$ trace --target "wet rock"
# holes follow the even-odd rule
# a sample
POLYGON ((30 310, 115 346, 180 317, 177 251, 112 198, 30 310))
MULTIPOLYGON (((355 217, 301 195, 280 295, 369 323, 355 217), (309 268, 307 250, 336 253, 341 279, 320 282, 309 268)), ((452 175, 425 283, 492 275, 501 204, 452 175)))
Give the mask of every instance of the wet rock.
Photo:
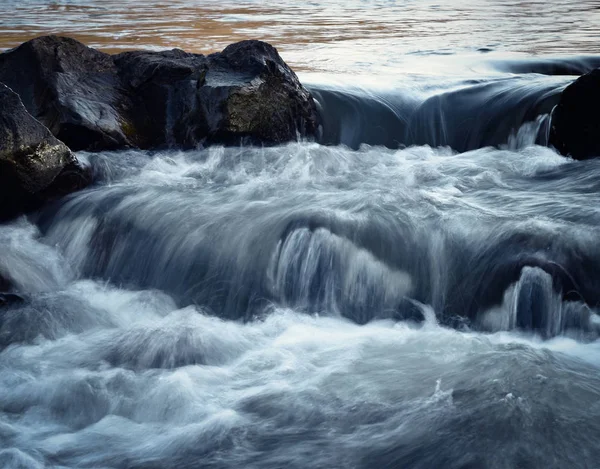
POLYGON ((120 92, 117 71, 111 56, 87 47, 79 42, 65 37, 45 36, 31 40, 12 50, 0 55, 0 80, 19 95, 28 111, 73 151, 84 150, 116 149, 128 145, 128 140, 123 132, 122 107, 127 105, 120 92))
POLYGON ((47 35, 25 43, 15 49, 0 55, 0 79, 20 95, 27 110, 73 150, 100 150, 132 147, 151 148, 170 145, 187 147, 213 143, 238 144, 242 141, 250 143, 271 144, 294 140, 299 136, 313 136, 318 128, 315 101, 271 45, 258 41, 244 41, 227 47, 223 52, 206 56, 175 50, 158 52, 140 51, 123 53, 113 56, 92 49, 72 39, 47 35))
POLYGON ((197 101, 198 89, 206 72, 206 58, 178 50, 155 52, 137 51, 120 54, 113 58, 118 68, 122 82, 131 97, 132 105, 130 112, 132 122, 127 132, 133 144, 142 148, 150 148, 168 145, 192 146, 201 138, 200 134, 209 132, 197 101))
POLYGON ((262 141, 277 143, 295 139, 297 131, 300 135, 313 135, 317 124, 315 103, 309 93, 301 85, 296 76, 280 57, 275 48, 263 42, 257 41, 245 41, 228 46, 221 54, 209 56, 211 66, 206 77, 206 82, 202 88, 207 90, 207 95, 213 100, 219 100, 220 95, 226 95, 222 118, 219 122, 213 114, 208 122, 216 124, 218 134, 225 140, 238 135, 245 135, 262 141))
POLYGON ((63 195, 85 186, 88 182, 86 174, 65 144, 54 137, 50 131, 28 113, 18 95, 0 82, 0 220, 6 220, 24 211, 31 209, 44 202, 63 195))
POLYGON ((564 90, 559 103, 553 111, 550 138, 550 145, 554 146, 559 152, 579 160, 600 156, 600 69, 596 69, 578 79, 564 90))
POLYGON ((227 47, 223 52, 206 56, 187 53, 178 49, 161 52, 128 52, 117 55, 114 59, 133 106, 130 120, 133 124, 132 139, 140 147, 153 147, 167 144, 187 147, 209 143, 237 144, 241 142, 273 144, 294 140, 299 136, 314 135, 317 126, 316 109, 313 99, 272 46, 261 41, 244 41, 227 47))

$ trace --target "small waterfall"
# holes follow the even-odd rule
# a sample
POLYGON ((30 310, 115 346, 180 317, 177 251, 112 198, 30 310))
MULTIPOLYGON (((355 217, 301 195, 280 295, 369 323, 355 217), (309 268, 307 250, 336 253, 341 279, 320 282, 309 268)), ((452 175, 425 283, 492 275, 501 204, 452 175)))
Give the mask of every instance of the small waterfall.
POLYGON ((591 319, 591 311, 585 304, 575 301, 563 301, 562 292, 556 291, 552 276, 541 268, 535 267, 523 267, 519 280, 508 288, 504 296, 503 305, 487 313, 482 320, 484 327, 492 331, 506 331, 518 329, 525 331, 531 330, 536 331, 546 338, 554 337, 565 333, 572 329, 577 329, 578 333, 587 332, 594 328, 591 319))
POLYGON ((331 312, 354 319, 361 324, 375 317, 405 317, 407 312, 402 310, 403 306, 407 306, 409 311, 415 311, 405 302, 405 297, 411 289, 411 279, 406 273, 392 269, 377 259, 366 250, 359 248, 347 239, 338 236, 323 228, 319 228, 313 231, 307 228, 299 228, 290 233, 284 240, 280 241, 270 264, 268 277, 272 286, 273 296, 283 305, 310 311, 331 312))
POLYGON ((548 146, 551 119, 550 114, 544 114, 539 116, 533 121, 526 122, 520 126, 517 131, 513 130, 508 138, 507 148, 510 150, 517 150, 537 144, 544 146, 548 146))
POLYGON ((522 271, 521 276, 515 287, 510 310, 511 319, 515 321, 518 328, 526 330, 540 330, 545 336, 550 337, 558 334, 562 327, 562 303, 560 295, 554 292, 552 278, 549 274, 539 268, 525 267, 522 271))
POLYGON ((465 82, 448 82, 444 88, 426 92, 418 88, 405 88, 376 92, 354 88, 332 90, 325 86, 312 86, 311 90, 319 102, 323 132, 318 142, 325 144, 342 144, 358 149, 361 144, 380 145, 395 149, 413 145, 448 146, 459 153, 489 146, 517 149, 534 144, 547 145, 551 111, 558 102, 562 87, 569 82, 568 78, 539 76, 534 78, 515 77, 486 80, 477 83, 465 82))

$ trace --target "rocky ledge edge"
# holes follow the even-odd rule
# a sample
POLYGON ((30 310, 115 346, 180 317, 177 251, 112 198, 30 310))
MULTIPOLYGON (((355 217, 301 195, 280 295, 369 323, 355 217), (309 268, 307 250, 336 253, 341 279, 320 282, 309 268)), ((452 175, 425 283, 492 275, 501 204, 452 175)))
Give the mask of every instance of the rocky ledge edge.
POLYGON ((170 146, 185 148, 214 144, 252 144, 271 145, 315 136, 319 124, 315 101, 272 45, 256 40, 244 41, 230 45, 221 52, 205 56, 176 49, 165 51, 136 51, 110 55, 91 48, 71 38, 44 35, 0 54, 0 221, 9 219, 53 199, 82 188, 90 183, 90 177, 73 155, 73 151, 98 151, 131 148, 149 149, 170 146))

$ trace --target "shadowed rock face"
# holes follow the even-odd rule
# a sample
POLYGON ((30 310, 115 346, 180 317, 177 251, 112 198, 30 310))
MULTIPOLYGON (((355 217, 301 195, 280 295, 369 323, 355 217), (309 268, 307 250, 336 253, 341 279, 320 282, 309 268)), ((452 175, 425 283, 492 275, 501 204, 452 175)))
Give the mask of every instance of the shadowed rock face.
POLYGON ((112 56, 92 49, 72 39, 46 35, 30 41, 13 50, 0 55, 0 79, 20 95, 27 110, 73 150, 102 150, 129 147, 150 148, 169 145, 188 147, 208 143, 238 144, 242 142, 273 144, 293 140, 300 136, 313 136, 318 126, 315 102, 273 47, 260 41, 246 41, 229 46, 223 52, 206 56, 187 53, 177 49, 161 52, 128 52, 112 56))
POLYGON ((0 82, 0 220, 5 220, 21 212, 32 208, 46 201, 78 189, 86 185, 88 181, 85 172, 79 165, 67 146, 52 135, 50 131, 28 113, 18 95, 0 82))
POLYGON ((550 139, 550 144, 563 154, 581 160, 600 156, 600 69, 596 69, 578 79, 564 90, 559 103, 553 112, 550 139))
POLYGON ((128 142, 123 132, 120 117, 124 103, 119 91, 119 83, 116 68, 110 56, 90 48, 72 39, 47 36, 28 41, 15 49, 0 55, 0 82, 4 83, 19 95, 28 111, 74 151, 85 149, 114 149, 125 146, 128 142))
POLYGON ((274 47, 266 43, 254 41, 245 41, 228 46, 222 53, 209 56, 211 64, 205 85, 214 99, 216 90, 223 86, 220 81, 219 74, 209 72, 229 69, 237 71, 236 76, 238 83, 228 86, 229 91, 220 132, 224 134, 237 134, 258 135, 268 141, 279 142, 295 138, 296 131, 301 135, 312 135, 316 129, 316 110, 311 96, 300 84, 296 76, 282 60, 274 47), (249 86, 242 86, 245 77, 253 77, 249 86))

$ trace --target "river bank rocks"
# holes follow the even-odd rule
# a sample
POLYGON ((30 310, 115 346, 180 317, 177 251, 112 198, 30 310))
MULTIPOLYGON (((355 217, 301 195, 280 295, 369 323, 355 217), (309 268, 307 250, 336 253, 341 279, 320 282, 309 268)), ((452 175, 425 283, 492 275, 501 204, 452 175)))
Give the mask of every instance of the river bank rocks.
POLYGON ((85 150, 94 151, 137 147, 146 149, 167 146, 191 147, 211 143, 236 144, 245 143, 276 144, 315 134, 317 127, 316 106, 310 94, 300 83, 294 72, 283 61, 274 47, 259 41, 245 41, 231 45, 221 52, 207 56, 188 53, 178 49, 160 52, 140 51, 108 55, 69 38, 53 36, 45 36, 31 40, 12 50, 0 55, 0 81, 19 94, 27 110, 73 151, 85 150))
POLYGON ((79 164, 67 146, 52 135, 50 131, 28 113, 18 95, 0 82, 0 221, 8 219, 24 211, 34 208, 40 204, 83 187, 89 182, 85 171, 79 164))
POLYGON ((559 103, 553 111, 549 143, 561 153, 579 160, 587 159, 600 156, 600 68, 580 77, 563 91, 559 103))
POLYGON ((158 52, 140 51, 109 55, 88 47, 70 38, 44 35, 0 55, 0 222, 36 207, 46 201, 84 187, 90 180, 71 152, 80 150, 95 151, 135 148, 149 149, 171 146, 187 148, 211 144, 276 144, 316 135, 317 111, 313 98, 271 45, 258 41, 245 41, 231 45, 221 52, 207 56, 176 50, 158 52))

